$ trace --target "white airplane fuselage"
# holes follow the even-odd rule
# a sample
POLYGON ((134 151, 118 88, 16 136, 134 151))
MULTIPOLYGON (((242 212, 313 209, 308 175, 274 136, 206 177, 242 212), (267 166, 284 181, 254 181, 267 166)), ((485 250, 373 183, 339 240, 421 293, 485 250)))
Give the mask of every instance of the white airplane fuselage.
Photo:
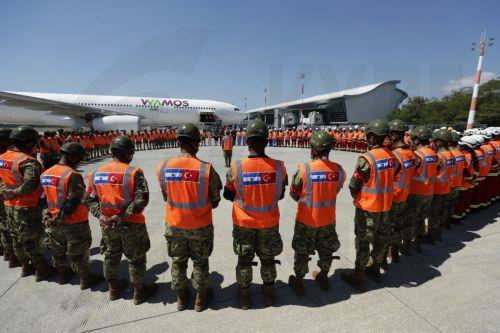
MULTIPOLYGON (((177 125, 188 122, 196 123, 209 122, 213 116, 213 121, 223 124, 236 124, 243 120, 246 115, 235 106, 228 103, 210 100, 185 99, 149 97, 108 96, 94 95, 60 94, 21 92, 11 92, 16 94, 71 104, 80 107, 86 107, 110 111, 118 113, 122 112, 127 115, 134 115, 140 118, 140 127, 177 125)), ((51 110, 50 105, 43 105, 27 103, 2 103, 0 97, 0 123, 73 127, 92 126, 92 122, 86 122, 81 118, 72 114, 70 110, 66 113, 61 113, 60 109, 54 114, 51 110)))

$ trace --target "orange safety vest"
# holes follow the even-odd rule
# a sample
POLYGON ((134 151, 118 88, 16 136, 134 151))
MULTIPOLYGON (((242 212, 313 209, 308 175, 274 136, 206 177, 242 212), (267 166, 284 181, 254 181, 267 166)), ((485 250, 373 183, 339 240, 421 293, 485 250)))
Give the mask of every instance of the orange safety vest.
POLYGON ((485 152, 484 167, 481 175, 481 171, 480 173, 480 177, 492 176, 495 174, 489 174, 493 161, 495 154, 495 148, 489 143, 481 145, 481 149, 485 152))
POLYGON ((227 135, 222 138, 222 146, 224 151, 232 151, 233 147, 233 141, 232 136, 228 135, 227 135))
POLYGON ((198 229, 212 223, 212 206, 209 200, 209 176, 211 165, 196 158, 183 156, 181 157, 175 157, 161 163, 157 169, 157 176, 163 192, 167 194, 166 209, 166 223, 174 227, 182 229, 198 229))
MULTIPOLYGON (((474 173, 474 170, 472 160, 472 155, 470 152, 466 151, 464 153, 463 151, 464 159, 464 168, 468 170, 471 177, 473 177, 474 173)), ((460 190, 466 190, 473 187, 473 186, 469 180, 462 176, 462 182, 460 186, 460 190)))
POLYGON ((455 159, 452 182, 451 183, 451 187, 453 188, 461 186, 462 182, 463 174, 463 170, 465 166, 465 162, 466 163, 464 154, 457 148, 453 148, 449 150, 453 155, 455 159))
MULTIPOLYGON (((134 194, 134 183, 135 175, 140 169, 118 161, 112 161, 94 172, 89 174, 89 187, 86 194, 92 196, 98 195, 102 213, 109 218, 115 215, 119 215, 132 201, 134 194)), ((145 223, 145 218, 142 211, 136 213, 132 216, 126 219, 127 222, 141 223, 145 223)))
POLYGON ((483 180, 485 176, 488 172, 486 169, 486 159, 485 155, 486 155, 484 150, 478 147, 477 147, 473 149, 477 160, 478 168, 477 174, 478 178, 476 179, 480 180, 483 180))
MULTIPOLYGON (((2 180, 4 186, 8 189, 15 189, 22 185, 24 181, 24 176, 21 174, 20 167, 22 163, 28 160, 34 160, 36 159, 21 152, 7 150, 6 152, 0 155, 0 177, 2 180)), ((24 207, 32 208, 37 206, 42 191, 42 187, 39 187, 31 193, 20 195, 16 195, 11 198, 5 198, 4 203, 6 206, 17 207, 17 208, 24 207)))
POLYGON ((489 174, 493 175, 498 176, 499 165, 500 159, 500 142, 498 141, 490 141, 490 145, 494 148, 495 152, 494 158, 494 162, 495 162, 490 171, 489 174))
POLYGON ((438 152, 438 158, 442 160, 444 164, 442 168, 438 172, 434 184, 434 194, 442 195, 450 193, 451 183, 453 180, 453 174, 455 166, 455 159, 453 154, 448 150, 442 152, 438 152))
POLYGON ((413 178, 415 171, 415 165, 416 159, 415 155, 411 149, 407 148, 397 148, 392 152, 398 160, 401 167, 399 174, 395 175, 394 182, 394 189, 393 202, 405 202, 410 194, 410 190, 411 182, 413 178))
POLYGON ((43 142, 44 146, 40 145, 39 148, 39 152, 42 153, 50 153, 51 149, 51 143, 49 139, 47 137, 43 136, 40 139, 41 142, 43 142))
POLYGON ((410 194, 419 195, 423 195, 427 196, 433 194, 435 177, 437 173, 437 156, 431 148, 427 147, 423 147, 415 151, 415 155, 419 157, 420 161, 420 165, 415 171, 414 176, 411 183, 410 190, 410 194))
POLYGON ((233 207, 232 216, 234 224, 243 227, 253 229, 264 229, 273 227, 278 225, 280 214, 278 205, 281 195, 286 174, 286 170, 283 162, 266 157, 262 158, 258 157, 252 158, 245 158, 239 161, 233 162, 231 166, 234 177, 234 187, 236 191, 236 197, 233 203, 233 207))
POLYGON ((394 176, 396 165, 396 159, 392 153, 386 148, 375 148, 366 153, 361 155, 361 157, 365 158, 370 165, 370 178, 368 182, 364 183, 354 202, 357 207, 363 210, 371 212, 386 212, 390 210, 392 204, 393 194, 394 176))
MULTIPOLYGON (((62 208, 67 196, 67 190, 68 182, 71 176, 78 173, 68 166, 56 164, 41 174, 41 184, 45 193, 49 211, 53 217, 57 216, 62 208)), ((73 223, 80 223, 88 221, 89 212, 85 204, 81 202, 75 211, 64 219, 64 223, 72 224, 73 223)))
POLYGON ((336 221, 336 200, 337 194, 343 185, 345 178, 345 172, 338 164, 331 161, 319 159, 311 162, 300 164, 301 176, 303 184, 297 211, 295 219, 306 225, 317 227, 328 225, 336 221))

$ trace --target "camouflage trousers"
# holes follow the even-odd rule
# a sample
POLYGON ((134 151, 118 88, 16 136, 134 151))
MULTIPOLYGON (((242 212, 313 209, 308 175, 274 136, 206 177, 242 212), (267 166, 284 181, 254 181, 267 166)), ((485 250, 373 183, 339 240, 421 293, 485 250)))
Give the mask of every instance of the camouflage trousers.
POLYGON ((101 254, 104 254, 104 276, 109 280, 118 279, 119 266, 123 253, 128 261, 128 266, 130 279, 133 284, 143 282, 145 277, 146 265, 146 254, 150 247, 150 239, 145 224, 124 222, 115 228, 102 229, 101 254))
POLYGON ((448 218, 449 208, 450 193, 441 195, 439 194, 434 194, 432 199, 429 217, 428 222, 428 231, 437 231, 441 229, 448 218))
POLYGON ((7 218, 5 210, 5 207, 2 202, 0 205, 0 243, 4 251, 13 251, 13 243, 11 233, 8 227, 7 218))
POLYGON ((412 239, 413 227, 408 221, 412 222, 407 216, 406 212, 407 204, 406 202, 393 202, 389 215, 388 223, 389 223, 390 232, 388 246, 393 244, 398 245, 402 243, 402 240, 408 241, 412 239))
POLYGON ((427 196, 419 195, 409 195, 407 202, 407 215, 409 222, 407 222, 413 226, 413 233, 414 237, 423 238, 425 235, 425 221, 429 214, 433 196, 431 195, 427 196))
POLYGON ((42 222, 41 211, 38 207, 32 208, 18 208, 10 206, 5 206, 8 226, 11 233, 14 252, 20 262, 26 264, 30 262, 34 265, 44 262, 43 254, 40 243, 44 233, 44 230, 42 222))
POLYGON ((283 243, 280 235, 278 226, 265 229, 251 229, 233 225, 233 248, 234 252, 238 257, 238 262, 236 268, 236 280, 240 287, 245 288, 251 284, 253 276, 252 266, 254 265, 253 260, 256 254, 259 258, 261 263, 261 267, 260 271, 263 282, 269 284, 275 281, 277 274, 275 257, 282 253, 283 247, 283 243))
POLYGON ((187 274, 188 260, 191 259, 193 263, 193 271, 191 275, 193 287, 198 291, 204 291, 209 285, 209 258, 213 250, 214 232, 213 224, 197 229, 181 229, 173 227, 167 224, 166 226, 165 237, 167 241, 167 250, 168 254, 173 260, 171 269, 172 279, 171 288, 177 292, 184 290, 188 288, 188 281, 187 274))
POLYGON ((380 264, 383 262, 385 254, 385 249, 388 239, 390 230, 388 221, 389 217, 389 212, 383 212, 375 213, 356 208, 354 221, 355 223, 355 236, 356 258, 355 265, 356 269, 365 270, 371 255, 373 262, 380 264), (370 252, 370 244, 372 248, 370 252))
POLYGON ((458 202, 459 194, 459 187, 452 187, 450 191, 450 194, 448 204, 448 213, 447 218, 449 219, 453 216, 455 212, 455 208, 458 202))
POLYGON ((89 272, 88 254, 92 241, 91 232, 88 221, 83 223, 63 224, 58 226, 48 227, 47 232, 49 239, 49 247, 53 256, 53 265, 56 267, 67 267, 67 256, 70 256, 73 270, 79 274, 81 274, 89 272))
POLYGON ((302 278, 309 272, 308 263, 310 260, 310 255, 314 255, 317 250, 319 259, 317 263, 318 267, 324 272, 328 274, 333 260, 332 254, 338 250, 340 246, 340 244, 337 233, 336 233, 335 222, 325 226, 318 227, 308 226, 296 220, 292 243, 292 247, 295 251, 294 260, 294 272, 297 277, 302 278))

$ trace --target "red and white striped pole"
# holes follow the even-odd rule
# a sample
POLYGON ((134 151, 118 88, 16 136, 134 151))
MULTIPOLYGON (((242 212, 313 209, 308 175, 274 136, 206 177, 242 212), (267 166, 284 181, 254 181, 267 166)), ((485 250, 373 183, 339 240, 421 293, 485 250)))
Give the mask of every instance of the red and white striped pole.
POLYGON ((486 31, 482 33, 482 38, 480 46, 480 54, 477 69, 475 81, 473 89, 473 93, 470 108, 467 124, 467 129, 472 129, 474 121, 477 104, 478 93, 480 82, 484 54, 486 46, 486 31))

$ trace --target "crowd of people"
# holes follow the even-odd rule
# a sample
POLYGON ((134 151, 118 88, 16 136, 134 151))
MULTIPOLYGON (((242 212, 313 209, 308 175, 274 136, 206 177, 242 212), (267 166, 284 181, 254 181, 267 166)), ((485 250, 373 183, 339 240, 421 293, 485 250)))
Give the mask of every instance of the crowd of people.
POLYGON ((195 311, 203 311, 213 296, 209 280, 209 260, 214 244, 212 210, 218 207, 221 197, 232 202, 233 246, 237 259, 236 272, 239 306, 245 310, 252 306, 250 290, 256 255, 260 261, 264 305, 271 306, 274 302, 273 287, 277 276, 276 265, 283 248, 279 227, 280 217, 279 201, 283 199, 289 182, 285 164, 266 155, 266 146, 309 147, 311 160, 300 164, 290 180, 289 194, 297 206, 292 247, 294 251, 294 273, 287 282, 295 294, 301 297, 305 292, 303 280, 309 269, 310 256, 317 252, 319 270, 313 273, 318 288, 329 291, 328 274, 340 244, 336 230, 336 198, 348 177, 341 165, 331 160, 330 150, 338 148, 354 151, 367 151, 359 156, 348 186, 354 200, 356 257, 354 270, 340 274, 343 281, 360 291, 365 291, 365 277, 381 283, 381 269, 387 270, 389 262, 399 262, 400 255, 411 256, 413 251, 421 252, 423 244, 432 245, 441 240, 441 233, 467 215, 492 204, 499 196, 500 127, 469 131, 464 135, 444 128, 434 131, 422 125, 409 131, 403 120, 374 120, 345 139, 338 129, 307 131, 299 142, 299 132, 271 130, 261 120, 253 120, 246 129, 235 132, 235 143, 248 145, 249 157, 232 162, 233 136, 230 129, 217 135, 223 148, 227 169, 224 185, 211 163, 199 160, 196 156, 208 133, 189 123, 168 131, 44 133, 41 137, 35 129, 24 126, 13 130, 0 128, 0 233, 4 257, 12 268, 21 266, 21 277, 35 274, 36 281, 46 280, 55 272, 61 285, 67 283, 76 272, 81 278, 80 289, 85 289, 107 280, 110 300, 119 299, 129 283, 117 274, 122 255, 128 259, 129 276, 134 288, 134 304, 140 304, 156 293, 159 286, 145 284, 146 258, 150 243, 143 212, 149 202, 148 183, 140 167, 130 165, 137 149, 180 148, 180 155, 161 162, 157 168, 157 179, 166 207, 165 217, 167 252, 171 258, 172 288, 177 295, 177 308, 184 311, 189 300, 187 267, 189 259, 193 262, 192 284, 196 291, 195 311), (104 255, 103 275, 91 272, 89 265, 89 250, 92 240, 88 214, 94 215, 101 225, 101 250, 104 255), (76 167, 88 157, 96 158, 110 153, 111 160, 89 174, 86 182, 76 167), (39 245, 43 235, 48 235, 48 248, 56 271, 52 272, 39 245), (363 139, 355 141, 360 132, 363 139), (71 260, 71 270, 68 265, 68 255, 71 260), (37 159, 38 151, 43 167, 37 159))

